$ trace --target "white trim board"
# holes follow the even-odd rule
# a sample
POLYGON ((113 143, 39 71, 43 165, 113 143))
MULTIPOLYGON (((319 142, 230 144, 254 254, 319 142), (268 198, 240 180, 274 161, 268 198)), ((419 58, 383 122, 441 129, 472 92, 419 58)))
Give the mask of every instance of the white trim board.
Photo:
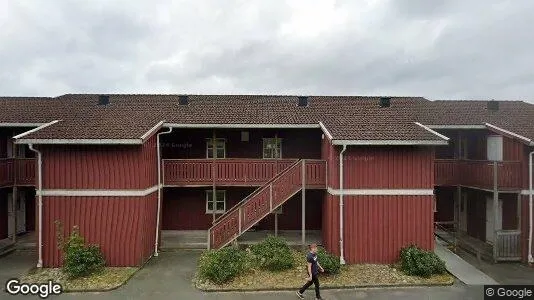
POLYGON ((52 125, 59 122, 61 120, 55 120, 48 123, 42 125, 36 128, 34 128, 18 135, 14 136, 13 139, 18 139, 23 137, 27 135, 35 132, 52 125))
POLYGON ((532 140, 528 138, 510 131, 506 130, 496 126, 489 123, 485 123, 485 126, 487 126, 489 130, 494 131, 494 132, 497 131, 497 133, 509 136, 515 138, 519 139, 527 143, 527 144, 531 144, 532 142, 532 140))
POLYGON ((530 191, 528 190, 521 190, 520 193, 522 195, 528 196, 530 193, 530 191))
POLYGON ((341 140, 337 139, 332 141, 332 145, 448 145, 448 141, 444 140, 341 140))
POLYGON ((17 139, 15 143, 18 144, 102 144, 123 145, 138 145, 143 144, 143 139, 17 139))
MULTIPOLYGON (((363 196, 377 195, 392 196, 431 196, 435 194, 433 189, 343 189, 343 195, 350 196, 354 195, 363 196)), ((341 190, 328 187, 327 190, 330 195, 341 195, 341 190)))
POLYGON ((48 123, 0 123, 0 127, 38 127, 46 124, 48 123))
POLYGON ((443 139, 444 140, 449 141, 449 138, 446 136, 439 133, 424 125, 418 122, 415 122, 415 124, 421 127, 425 130, 426 130, 431 133, 443 139))
POLYGON ((37 190, 35 195, 50 196, 79 197, 140 197, 150 195, 158 190, 158 185, 156 185, 146 189, 80 189, 76 190, 72 189, 46 189, 41 191, 37 190))
POLYGON ((183 128, 237 128, 241 129, 250 128, 320 128, 320 124, 186 124, 168 123, 164 123, 162 127, 183 128))
POLYGON ((486 129, 486 126, 484 125, 430 125, 427 124, 423 125, 431 129, 475 129, 486 129))
POLYGON ((319 126, 320 126, 324 134, 331 140, 333 140, 333 138, 331 134, 324 124, 321 122, 319 122, 319 126))
POLYGON ((165 121, 161 121, 159 122, 145 133, 139 138, 142 140, 144 140, 151 136, 154 133, 161 128, 164 122, 165 121))

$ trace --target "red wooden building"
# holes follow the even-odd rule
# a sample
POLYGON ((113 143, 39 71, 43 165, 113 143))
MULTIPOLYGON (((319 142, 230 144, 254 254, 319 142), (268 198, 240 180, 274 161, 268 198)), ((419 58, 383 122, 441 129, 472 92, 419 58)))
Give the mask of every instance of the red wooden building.
POLYGON ((178 242, 191 231, 201 235, 197 247, 218 248, 237 240, 244 243, 250 233, 291 233, 304 245, 316 239, 348 263, 372 262, 390 263, 396 260, 401 247, 414 243, 426 249, 434 249, 435 222, 496 249, 499 258, 528 260, 529 254, 529 213, 528 155, 532 150, 534 108, 528 103, 505 101, 429 101, 423 98, 391 97, 305 97, 238 95, 65 95, 54 98, 0 98, 0 213, 0 240, 15 243, 19 234, 33 232, 39 257, 38 266, 59 266, 62 259, 57 244, 57 223, 61 224, 65 235, 76 224, 88 242, 100 244, 109 266, 141 265, 173 238, 178 242), (494 216, 493 223, 483 216, 494 216))

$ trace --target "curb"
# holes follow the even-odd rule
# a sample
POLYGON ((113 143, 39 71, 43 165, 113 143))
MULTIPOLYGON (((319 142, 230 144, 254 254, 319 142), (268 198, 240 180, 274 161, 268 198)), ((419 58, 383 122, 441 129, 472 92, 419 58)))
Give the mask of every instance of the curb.
MULTIPOLYGON (((452 286, 456 280, 452 279, 450 283, 423 284, 402 284, 380 285, 351 285, 329 286, 321 286, 321 290, 331 290, 354 289, 387 288, 406 288, 415 287, 413 288, 422 287, 429 287, 452 286)), ((286 288, 280 288, 258 289, 208 289, 200 288, 195 282, 194 287, 203 292, 209 293, 244 292, 257 292, 280 291, 294 291, 300 287, 286 288)))

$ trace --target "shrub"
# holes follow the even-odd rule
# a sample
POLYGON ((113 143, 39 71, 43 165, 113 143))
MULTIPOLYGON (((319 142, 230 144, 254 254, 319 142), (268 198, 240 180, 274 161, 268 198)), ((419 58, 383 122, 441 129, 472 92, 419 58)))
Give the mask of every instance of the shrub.
POLYGON ((445 262, 438 257, 435 253, 418 248, 416 245, 410 245, 410 246, 402 248, 400 252, 400 262, 401 270, 408 275, 415 276, 425 277, 429 277, 434 274, 442 274, 446 273, 445 262))
POLYGON ((293 255, 291 250, 284 239, 270 235, 266 239, 259 243, 251 246, 251 252, 257 265, 262 269, 273 271, 280 271, 292 268, 295 264, 293 255))
POLYGON ((64 254, 64 258, 63 271, 71 278, 75 278, 87 276, 103 270, 105 263, 101 250, 97 245, 85 245, 83 237, 80 235, 78 227, 75 226, 71 234, 63 246, 64 254))
POLYGON ((232 279, 245 269, 246 261, 246 253, 236 247, 227 247, 219 249, 207 251, 202 254, 199 260, 199 276, 204 279, 207 279, 217 284, 222 284, 232 279))
POLYGON ((320 264, 324 269, 325 273, 330 274, 336 274, 340 273, 341 265, 339 257, 327 252, 324 248, 320 247, 319 248, 317 253, 317 257, 320 264))

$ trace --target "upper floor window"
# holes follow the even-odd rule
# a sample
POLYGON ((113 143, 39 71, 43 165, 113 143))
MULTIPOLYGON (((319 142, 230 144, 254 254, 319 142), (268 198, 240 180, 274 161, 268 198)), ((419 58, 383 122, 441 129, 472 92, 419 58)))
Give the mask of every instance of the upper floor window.
POLYGON ((226 156, 226 146, 225 148, 226 140, 223 138, 216 138, 215 140, 215 144, 213 143, 213 139, 209 137, 206 141, 206 156, 207 158, 225 158, 226 156), (214 156, 214 146, 215 148, 215 157, 214 156))
POLYGON ((282 145, 281 147, 282 139, 280 138, 264 138, 263 141, 263 158, 281 158, 282 156, 282 145))
POLYGON ((495 135, 493 136, 488 136, 487 139, 487 160, 494 161, 502 161, 503 159, 503 137, 501 136, 495 135))

